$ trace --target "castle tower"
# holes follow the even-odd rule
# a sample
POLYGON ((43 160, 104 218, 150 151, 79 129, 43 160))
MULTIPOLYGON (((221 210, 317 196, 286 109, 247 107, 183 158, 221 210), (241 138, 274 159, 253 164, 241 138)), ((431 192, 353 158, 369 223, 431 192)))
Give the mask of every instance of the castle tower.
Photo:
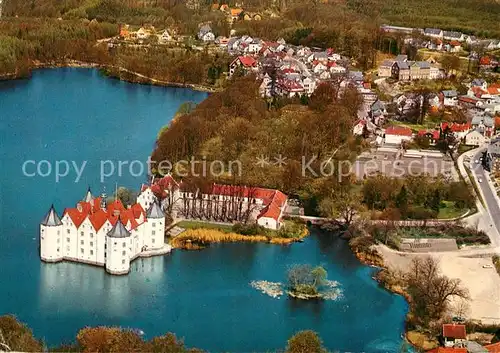
POLYGON ((84 199, 82 200, 86 202, 92 202, 90 201, 94 200, 94 196, 92 195, 90 187, 88 187, 88 189, 84 199))
POLYGON ((160 206, 158 202, 154 202, 149 209, 147 213, 147 227, 145 230, 145 239, 149 240, 146 244, 148 245, 148 249, 158 249, 164 246, 165 226, 165 215, 160 206))
POLYGON ((105 260, 106 264, 106 271, 111 274, 118 275, 127 274, 130 270, 130 250, 132 246, 131 241, 131 233, 126 229, 121 220, 119 216, 116 223, 106 236, 106 256, 105 260))
POLYGON ((40 224, 40 256, 43 261, 50 262, 57 262, 63 260, 63 225, 53 205, 52 205, 48 212, 40 224))

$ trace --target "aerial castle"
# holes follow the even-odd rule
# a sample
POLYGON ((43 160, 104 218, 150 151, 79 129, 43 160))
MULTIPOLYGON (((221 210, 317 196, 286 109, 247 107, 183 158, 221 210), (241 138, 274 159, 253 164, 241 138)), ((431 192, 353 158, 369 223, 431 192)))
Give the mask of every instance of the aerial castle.
POLYGON ((89 189, 84 199, 77 204, 76 208, 66 208, 60 218, 52 205, 40 225, 40 258, 46 262, 75 261, 104 267, 109 274, 122 275, 130 272, 130 264, 135 258, 166 254, 171 251, 171 247, 164 243, 165 223, 165 216, 160 206, 152 194, 147 198, 143 195, 137 203, 127 208, 117 199, 110 204, 106 204, 105 195, 95 198, 89 189))

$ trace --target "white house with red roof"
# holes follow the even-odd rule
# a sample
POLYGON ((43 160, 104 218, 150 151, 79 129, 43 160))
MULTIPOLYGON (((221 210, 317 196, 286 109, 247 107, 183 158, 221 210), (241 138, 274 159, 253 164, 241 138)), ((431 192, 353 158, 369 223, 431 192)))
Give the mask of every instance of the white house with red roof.
POLYGON ((245 73, 249 71, 256 71, 258 67, 258 64, 256 60, 251 56, 239 56, 233 60, 229 67, 229 75, 232 76, 238 68, 242 68, 245 72, 245 73))
POLYGON ((405 141, 411 141, 413 137, 412 129, 406 127, 398 126, 389 126, 385 131, 385 138, 384 143, 391 145, 401 145, 405 141))
POLYGON ((59 262, 65 260, 90 264, 104 267, 108 273, 118 275, 127 274, 130 270, 130 263, 138 257, 169 253, 172 248, 164 243, 165 223, 165 215, 150 189, 144 189, 139 198, 140 202, 126 208, 118 199, 107 205, 104 196, 95 198, 89 189, 84 199, 73 208, 66 208, 60 218, 52 205, 40 225, 40 258, 46 262, 59 262))
POLYGON ((279 95, 284 96, 291 98, 295 96, 300 96, 305 93, 305 90, 301 82, 284 78, 277 81, 276 90, 279 95))
POLYGON ((458 347, 463 344, 464 344, 467 338, 465 325, 461 324, 443 324, 442 329, 442 334, 444 341, 444 347, 458 347))

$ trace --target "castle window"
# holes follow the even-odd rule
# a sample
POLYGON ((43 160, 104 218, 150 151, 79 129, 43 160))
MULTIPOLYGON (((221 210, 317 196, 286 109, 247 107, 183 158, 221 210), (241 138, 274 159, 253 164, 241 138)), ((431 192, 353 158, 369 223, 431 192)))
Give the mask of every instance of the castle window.
POLYGON ((66 248, 67 253, 68 252, 70 251, 70 247, 68 245, 66 248))
POLYGON ((81 240, 81 245, 84 245, 84 240, 81 240))
POLYGON ((70 237, 66 238, 67 242, 70 242, 70 238, 68 238, 70 237))
POLYGON ((126 246, 126 242, 123 242, 123 248, 127 247, 126 246))
POLYGON ((60 235, 60 231, 58 229, 57 234, 58 235, 60 235))
POLYGON ((84 236, 84 232, 82 230, 81 235, 82 236, 84 236))
POLYGON ((60 241, 60 238, 57 238, 57 242, 59 245, 60 241))
POLYGON ((68 228, 67 230, 67 234, 70 234, 70 230, 68 228))
POLYGON ((59 253, 60 249, 61 248, 57 248, 57 252, 59 253))
POLYGON ((122 260, 122 264, 125 264, 125 260, 122 260))
POLYGON ((84 250, 85 249, 81 248, 81 254, 84 254, 84 250))
POLYGON ((155 235, 155 231, 153 229, 152 231, 152 235, 155 235))
POLYGON ((93 255, 93 250, 90 250, 90 255, 93 255))
POLYGON ((155 222, 152 222, 152 227, 155 227, 156 223, 155 225, 155 222))
POLYGON ((153 237, 152 241, 153 245, 155 243, 155 239, 153 237))
POLYGON ((90 247, 93 247, 93 242, 90 242, 90 247))
POLYGON ((90 233, 90 237, 93 238, 93 233, 90 233))
POLYGON ((126 251, 122 251, 122 255, 125 256, 126 255, 126 251))

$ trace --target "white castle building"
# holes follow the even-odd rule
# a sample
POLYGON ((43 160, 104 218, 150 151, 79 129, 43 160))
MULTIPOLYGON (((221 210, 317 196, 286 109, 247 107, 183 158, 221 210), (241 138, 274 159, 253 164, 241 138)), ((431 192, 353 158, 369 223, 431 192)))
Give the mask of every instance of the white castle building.
POLYGON ((109 274, 122 275, 130 272, 130 263, 138 257, 146 257, 156 255, 162 255, 171 251, 171 246, 164 243, 165 223, 165 215, 153 194, 144 194, 139 198, 137 203, 126 209, 119 200, 106 205, 105 196, 94 198, 89 189, 84 199, 77 204, 76 208, 66 208, 60 218, 52 205, 40 225, 40 258, 46 262, 75 261, 104 267, 109 274))

